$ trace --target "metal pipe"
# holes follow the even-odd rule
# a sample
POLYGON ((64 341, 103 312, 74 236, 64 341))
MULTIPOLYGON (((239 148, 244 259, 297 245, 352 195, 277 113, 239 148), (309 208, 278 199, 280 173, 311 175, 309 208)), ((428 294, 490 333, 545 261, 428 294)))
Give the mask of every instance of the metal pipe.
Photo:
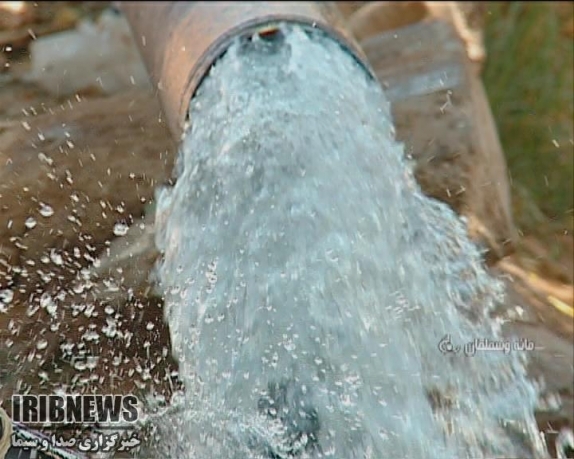
POLYGON ((293 22, 321 29, 334 38, 359 61, 370 75, 374 75, 363 53, 350 34, 343 26, 343 21, 334 2, 175 2, 120 2, 120 8, 126 16, 153 83, 157 88, 168 124, 175 138, 179 139, 183 133, 187 121, 188 105, 195 92, 215 61, 224 54, 234 38, 241 35, 259 33, 263 34, 274 30, 274 25, 280 22, 293 22))

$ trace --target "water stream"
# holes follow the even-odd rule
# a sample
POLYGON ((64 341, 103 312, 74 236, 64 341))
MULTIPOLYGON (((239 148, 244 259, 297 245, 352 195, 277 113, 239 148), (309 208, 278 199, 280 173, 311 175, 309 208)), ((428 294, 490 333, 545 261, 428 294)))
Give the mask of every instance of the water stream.
POLYGON ((480 338, 499 339, 498 326, 487 314, 502 297, 502 287, 482 268, 479 250, 468 240, 464 224, 447 206, 421 194, 401 145, 395 141, 388 101, 380 87, 346 51, 319 32, 291 26, 271 38, 238 39, 212 69, 191 102, 189 129, 184 137, 177 167, 177 185, 158 194, 158 245, 166 255, 158 274, 165 297, 174 350, 187 391, 171 415, 165 415, 155 428, 160 441, 152 448, 156 457, 209 459, 294 458, 453 459, 499 457, 544 457, 533 416, 537 390, 526 378, 521 352, 441 353, 437 344, 448 334, 455 346, 480 338))

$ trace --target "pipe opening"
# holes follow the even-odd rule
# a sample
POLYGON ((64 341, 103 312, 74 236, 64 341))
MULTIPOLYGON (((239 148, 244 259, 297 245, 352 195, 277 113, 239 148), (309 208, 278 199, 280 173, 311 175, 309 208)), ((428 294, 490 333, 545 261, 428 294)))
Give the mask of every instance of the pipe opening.
POLYGON ((180 139, 189 122, 187 114, 188 105, 205 76, 237 37, 256 34, 258 40, 274 42, 281 40, 281 24, 300 25, 310 30, 321 29, 350 53, 375 80, 374 72, 370 68, 363 52, 343 25, 342 19, 334 2, 120 2, 122 10, 126 15, 154 84, 162 83, 159 94, 170 130, 176 139, 180 139), (147 36, 147 45, 140 40, 142 36, 147 36))
MULTIPOLYGON (((332 30, 326 30, 318 26, 315 22, 311 23, 301 19, 290 19, 279 22, 254 24, 246 27, 244 29, 228 36, 226 40, 216 43, 206 51, 204 55, 198 62, 203 63, 208 60, 210 56, 216 56, 203 74, 198 67, 191 72, 188 85, 193 84, 193 77, 198 77, 195 89, 190 95, 190 99, 183 103, 187 104, 191 102, 200 88, 204 80, 209 74, 214 65, 224 57, 236 39, 246 44, 255 40, 260 40, 270 44, 278 44, 283 42, 286 32, 293 27, 299 27, 307 37, 313 40, 320 40, 327 39, 333 41, 346 53, 350 55, 353 59, 364 71, 368 79, 372 81, 377 81, 375 74, 370 67, 345 40, 343 36, 332 30)), ((183 134, 189 130, 192 121, 186 109, 183 134)))

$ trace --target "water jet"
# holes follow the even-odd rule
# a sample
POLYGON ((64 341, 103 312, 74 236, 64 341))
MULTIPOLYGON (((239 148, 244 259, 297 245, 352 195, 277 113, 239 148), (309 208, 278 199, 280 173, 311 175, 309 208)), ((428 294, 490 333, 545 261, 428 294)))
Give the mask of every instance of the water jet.
POLYGON ((462 222, 444 205, 422 195, 394 135, 389 104, 359 48, 337 20, 329 3, 237 2, 149 3, 126 2, 122 5, 158 93, 173 135, 181 140, 174 188, 160 190, 156 200, 157 244, 164 257, 158 271, 173 347, 187 392, 177 404, 178 414, 158 419, 154 454, 166 457, 213 458, 433 458, 489 457, 493 455, 544 457, 531 413, 537 389, 525 378, 523 357, 481 354, 465 361, 458 356, 443 356, 436 345, 446 333, 460 343, 476 336, 498 338, 499 328, 486 317, 501 295, 500 285, 485 273, 478 250, 469 241, 462 222))

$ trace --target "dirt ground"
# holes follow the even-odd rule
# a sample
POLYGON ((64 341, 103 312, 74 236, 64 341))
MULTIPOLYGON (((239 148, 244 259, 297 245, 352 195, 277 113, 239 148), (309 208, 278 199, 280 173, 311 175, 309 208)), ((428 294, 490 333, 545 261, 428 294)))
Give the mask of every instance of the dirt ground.
MULTIPOLYGON (((559 428, 574 425, 574 324, 573 320, 574 244, 573 234, 547 232, 543 239, 531 235, 521 238, 518 250, 512 255, 505 257, 492 268, 492 272, 504 280, 508 289, 507 303, 498 313, 507 316, 520 305, 522 313, 509 319, 505 327, 507 333, 530 339, 536 343, 536 350, 532 352, 530 371, 533 378, 543 378, 547 383, 547 395, 558 394, 564 403, 560 409, 541 410, 537 416, 540 428, 551 442, 559 428), (549 244, 547 240, 554 240, 557 244, 549 244)), ((19 78, 30 69, 29 44, 39 37, 74 27, 81 18, 96 16, 109 2, 47 2, 37 4, 27 3, 22 11, 13 14, 0 6, 0 134, 25 121, 25 114, 35 111, 40 115, 71 103, 68 97, 58 97, 33 83, 26 83, 19 78)), ((133 354, 125 356, 140 363, 120 374, 119 378, 129 379, 134 372, 141 373, 144 360, 152 360, 165 353, 164 349, 149 350, 145 343, 152 341, 167 342, 167 331, 161 320, 161 305, 152 297, 138 302, 134 300, 130 317, 138 317, 132 331, 135 335, 135 345, 131 347, 133 354), (151 323, 155 324, 147 335, 136 324, 151 323)), ((178 386, 175 365, 169 360, 158 358, 158 364, 151 372, 151 379, 161 380, 159 392, 168 394, 178 386)), ((92 100, 104 96, 97 87, 91 87, 76 96, 77 100, 92 100)), ((108 388, 115 388, 114 383, 127 391, 132 388, 122 382, 106 379, 102 375, 98 384, 108 388)), ((8 224, 2 214, 2 196, 0 193, 0 225, 8 224)), ((65 370, 59 373, 64 381, 70 374, 65 370)), ((101 250, 105 249, 104 239, 114 237, 102 235, 101 250)), ((344 2, 360 4, 365 2, 344 2)), ((142 216, 134 215, 134 220, 142 216)), ((0 2, 2 4, 19 2, 0 2)), ((2 372, 0 361, 0 377, 2 372)))

